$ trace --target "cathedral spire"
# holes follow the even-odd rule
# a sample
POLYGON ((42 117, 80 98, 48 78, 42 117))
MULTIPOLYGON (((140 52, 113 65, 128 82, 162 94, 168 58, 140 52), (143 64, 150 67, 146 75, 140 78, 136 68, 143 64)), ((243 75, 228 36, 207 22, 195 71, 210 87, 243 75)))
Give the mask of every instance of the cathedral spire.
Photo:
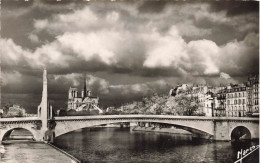
POLYGON ((86 88, 87 90, 86 85, 86 74, 84 74, 84 97, 88 96, 87 95, 87 91, 86 88))

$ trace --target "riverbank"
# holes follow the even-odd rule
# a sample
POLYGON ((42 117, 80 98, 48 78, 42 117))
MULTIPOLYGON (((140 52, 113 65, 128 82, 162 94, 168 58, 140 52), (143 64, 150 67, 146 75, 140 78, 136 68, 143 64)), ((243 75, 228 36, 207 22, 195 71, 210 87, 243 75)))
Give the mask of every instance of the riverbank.
POLYGON ((20 141, 11 140, 13 141, 9 141, 3 142, 4 149, 5 153, 1 154, 1 162, 6 163, 17 163, 21 162, 25 163, 29 163, 33 162, 42 163, 50 162, 55 163, 65 162, 72 163, 79 163, 80 161, 71 155, 64 151, 50 144, 42 143, 43 142, 25 141, 18 140, 20 141))
POLYGON ((138 131, 151 132, 165 133, 178 134, 187 135, 191 135, 193 134, 189 132, 182 129, 172 128, 159 128, 155 127, 157 128, 151 127, 143 127, 137 126, 135 127, 134 127, 130 130, 134 131, 138 131))

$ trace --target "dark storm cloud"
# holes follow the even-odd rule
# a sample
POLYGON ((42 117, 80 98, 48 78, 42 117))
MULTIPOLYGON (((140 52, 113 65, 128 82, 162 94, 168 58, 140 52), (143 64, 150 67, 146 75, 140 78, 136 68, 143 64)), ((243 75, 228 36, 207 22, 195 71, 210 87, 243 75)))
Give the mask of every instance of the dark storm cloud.
POLYGON ((32 1, 25 2, 24 0, 2 0, 1 3, 1 7, 4 8, 15 9, 20 8, 29 7, 33 5, 34 1, 30 0, 32 1))
POLYGON ((138 12, 145 13, 157 13, 162 11, 167 3, 167 1, 144 1, 144 3, 143 4, 139 6, 138 10, 140 11, 138 12))
POLYGON ((83 1, 84 0, 63 0, 59 1, 53 0, 38 0, 41 2, 46 4, 55 5, 65 5, 73 3, 88 3, 83 1))
POLYGON ((34 20, 38 19, 42 19, 47 17, 51 17, 53 14, 69 12, 71 10, 67 7, 59 7, 61 6, 54 7, 49 5, 45 5, 41 3, 38 1, 30 1, 26 2, 22 0, 18 1, 14 0, 15 1, 4 0, 2 3, 1 10, 2 8, 1 15, 2 13, 1 22, 2 28, 1 33, 1 37, 6 38, 12 38, 17 44, 27 48, 34 49, 39 46, 43 44, 45 42, 52 41, 56 38, 55 37, 44 31, 37 36, 42 42, 41 44, 37 43, 37 44, 31 42, 28 37, 34 32, 34 28, 33 26, 34 20))
POLYGON ((40 92, 39 86, 41 86, 41 79, 38 77, 33 76, 29 75, 22 74, 19 72, 15 71, 7 73, 3 72, 2 73, 3 81, 4 85, 2 88, 2 92, 7 93, 17 93, 19 94, 24 93, 39 94, 40 92))
POLYGON ((212 11, 217 12, 225 10, 227 11, 227 16, 232 16, 244 14, 250 13, 255 12, 253 13, 258 13, 259 11, 259 2, 255 1, 249 1, 245 3, 244 1, 231 1, 233 2, 226 1, 223 1, 219 2, 213 2, 211 3, 211 7, 212 11))

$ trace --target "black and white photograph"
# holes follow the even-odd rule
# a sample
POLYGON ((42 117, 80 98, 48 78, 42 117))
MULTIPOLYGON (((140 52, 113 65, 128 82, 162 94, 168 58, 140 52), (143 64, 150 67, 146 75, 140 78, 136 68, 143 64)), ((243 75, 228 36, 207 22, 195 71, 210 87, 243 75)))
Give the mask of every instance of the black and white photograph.
POLYGON ((7 163, 259 163, 259 1, 225 0, 0 0, 0 163, 7 163))

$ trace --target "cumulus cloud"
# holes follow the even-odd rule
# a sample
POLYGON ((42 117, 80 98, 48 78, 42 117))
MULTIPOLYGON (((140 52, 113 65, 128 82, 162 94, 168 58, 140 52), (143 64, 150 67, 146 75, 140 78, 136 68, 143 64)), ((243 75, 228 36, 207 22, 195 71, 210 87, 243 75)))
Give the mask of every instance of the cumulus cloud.
POLYGON ((97 77, 96 77, 92 75, 87 75, 86 78, 86 86, 93 92, 97 94, 108 94, 109 92, 109 82, 104 79, 97 77))
POLYGON ((34 43, 38 43, 40 41, 37 35, 36 35, 32 33, 31 32, 28 36, 29 39, 34 43))
POLYGON ((77 73, 70 73, 72 74, 58 75, 53 75, 55 81, 58 82, 67 82, 69 81, 72 87, 78 87, 80 84, 81 79, 82 81, 82 75, 77 73))
POLYGON ((154 40, 155 43, 147 54, 146 60, 144 62, 144 66, 153 68, 156 67, 165 67, 174 68, 185 74, 199 75, 203 75, 218 74, 221 69, 229 70, 233 73, 239 69, 241 69, 240 72, 244 69, 246 69, 246 65, 243 62, 247 61, 256 64, 256 60, 253 60, 258 58, 257 51, 258 45, 252 43, 257 42, 258 34, 251 33, 246 36, 244 40, 240 41, 235 40, 221 46, 219 46, 214 42, 210 40, 202 40, 190 41, 189 43, 185 42, 178 32, 174 26, 169 32, 169 34, 163 37, 156 33, 150 35, 148 40, 154 40))
POLYGON ((43 30, 43 29, 47 28, 48 24, 48 20, 47 19, 43 19, 41 20, 34 20, 34 26, 37 31, 39 30, 43 30))
MULTIPOLYGON (((34 19, 34 32, 28 36, 31 41, 35 42, 39 42, 38 36, 42 31, 46 31, 51 34, 55 35, 55 39, 38 47, 33 51, 22 47, 16 44, 10 39, 4 39, 1 41, 4 45, 4 60, 11 65, 20 62, 29 64, 33 67, 47 67, 63 69, 67 69, 81 63, 86 65, 85 70, 89 69, 88 65, 95 62, 97 68, 104 71, 125 72, 133 72, 140 75, 144 74, 148 75, 153 75, 149 70, 160 69, 179 73, 163 73, 160 75, 208 75, 217 74, 224 69, 232 72, 236 68, 244 69, 239 59, 231 59, 235 57, 242 58, 248 53, 258 48, 258 44, 251 45, 244 43, 244 41, 254 39, 253 36, 247 37, 241 41, 233 40, 220 45, 209 39, 199 39, 188 41, 184 37, 200 37, 212 34, 213 30, 212 28, 196 26, 198 22, 205 21, 217 24, 223 24, 236 26, 240 19, 245 22, 250 22, 251 26, 256 25, 255 18, 249 18, 251 13, 234 17, 228 17, 226 9, 216 12, 210 12, 210 5, 206 3, 190 5, 192 4, 162 6, 159 13, 155 14, 148 12, 141 12, 140 3, 135 3, 131 6, 124 4, 120 4, 120 11, 110 6, 104 12, 98 12, 100 8, 105 7, 98 3, 75 10, 71 12, 58 14, 54 15, 50 18, 40 19, 34 19), (182 15, 182 18, 173 15, 182 15)), ((254 62, 255 55, 250 55, 247 60, 254 62)), ((258 37, 257 33, 254 37, 258 37)))

